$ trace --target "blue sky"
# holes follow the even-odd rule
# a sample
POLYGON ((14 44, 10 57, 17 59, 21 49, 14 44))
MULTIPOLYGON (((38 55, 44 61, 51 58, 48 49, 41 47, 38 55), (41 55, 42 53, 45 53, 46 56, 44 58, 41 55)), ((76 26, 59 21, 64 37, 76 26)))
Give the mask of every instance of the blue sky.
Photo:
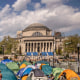
POLYGON ((16 33, 18 30, 22 30, 28 26, 29 25, 33 23, 41 23, 45 25, 51 29, 52 29, 53 33, 55 32, 53 31, 60 31, 66 35, 70 35, 79 34, 80 36, 80 0, 0 0, 0 41, 4 36, 9 35, 13 37, 16 37, 16 33))

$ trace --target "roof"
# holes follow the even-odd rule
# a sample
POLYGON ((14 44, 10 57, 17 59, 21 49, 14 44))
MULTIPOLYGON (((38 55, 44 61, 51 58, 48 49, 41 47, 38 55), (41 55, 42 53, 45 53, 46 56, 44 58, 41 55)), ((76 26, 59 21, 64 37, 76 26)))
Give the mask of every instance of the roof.
POLYGON ((33 29, 35 30, 35 28, 38 29, 38 28, 41 29, 45 29, 49 31, 51 31, 49 28, 44 25, 40 23, 34 23, 28 26, 28 27, 23 30, 23 32, 30 30, 34 30, 33 29))

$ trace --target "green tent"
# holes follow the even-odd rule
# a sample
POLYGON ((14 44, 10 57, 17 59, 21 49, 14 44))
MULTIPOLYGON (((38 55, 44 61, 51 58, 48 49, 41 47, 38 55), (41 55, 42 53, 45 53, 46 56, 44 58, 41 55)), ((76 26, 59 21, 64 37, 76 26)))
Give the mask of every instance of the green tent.
POLYGON ((55 80, 58 80, 58 78, 60 74, 64 69, 60 68, 53 68, 53 71, 52 72, 55 77, 55 80))
POLYGON ((52 67, 48 65, 43 65, 42 67, 42 71, 43 71, 45 75, 50 75, 52 72, 52 67))
POLYGON ((9 68, 5 65, 6 64, 1 63, 0 64, 0 70, 4 70, 9 68))
POLYGON ((14 72, 16 74, 18 72, 19 68, 20 67, 16 64, 18 63, 12 62, 6 64, 8 68, 14 72))
POLYGON ((20 66, 22 64, 26 64, 28 67, 28 65, 32 65, 30 62, 24 61, 22 62, 21 62, 20 66))

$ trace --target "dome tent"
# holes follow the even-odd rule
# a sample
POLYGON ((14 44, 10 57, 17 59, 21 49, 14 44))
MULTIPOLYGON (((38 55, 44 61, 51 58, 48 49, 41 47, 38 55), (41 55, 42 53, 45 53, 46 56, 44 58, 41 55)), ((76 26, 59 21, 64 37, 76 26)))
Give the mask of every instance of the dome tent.
POLYGON ((76 74, 73 70, 67 69, 63 71, 59 76, 60 79, 60 77, 65 71, 67 80, 74 80, 74 78, 77 78, 75 80, 80 80, 80 76, 79 78, 78 74, 76 74))
POLYGON ((18 67, 17 63, 13 62, 8 63, 6 64, 9 69, 10 69, 15 73, 17 73, 19 69, 19 65, 18 67))

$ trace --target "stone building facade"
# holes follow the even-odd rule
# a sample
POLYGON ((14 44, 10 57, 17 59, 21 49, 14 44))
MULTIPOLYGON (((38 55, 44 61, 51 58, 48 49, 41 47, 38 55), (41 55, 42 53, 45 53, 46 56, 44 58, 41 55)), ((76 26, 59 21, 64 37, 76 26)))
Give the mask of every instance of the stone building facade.
POLYGON ((57 46, 55 42, 57 42, 62 43, 60 41, 61 40, 57 39, 55 41, 55 37, 53 36, 52 35, 52 30, 49 29, 49 28, 42 24, 38 23, 35 23, 28 26, 28 27, 21 31, 17 31, 17 38, 19 42, 19 49, 21 49, 21 53, 24 54, 26 54, 28 52, 38 52, 40 54, 42 52, 54 52, 55 51, 55 47, 58 47, 60 45, 57 43, 57 46), (58 42, 57 40, 58 40, 59 40, 58 42))

